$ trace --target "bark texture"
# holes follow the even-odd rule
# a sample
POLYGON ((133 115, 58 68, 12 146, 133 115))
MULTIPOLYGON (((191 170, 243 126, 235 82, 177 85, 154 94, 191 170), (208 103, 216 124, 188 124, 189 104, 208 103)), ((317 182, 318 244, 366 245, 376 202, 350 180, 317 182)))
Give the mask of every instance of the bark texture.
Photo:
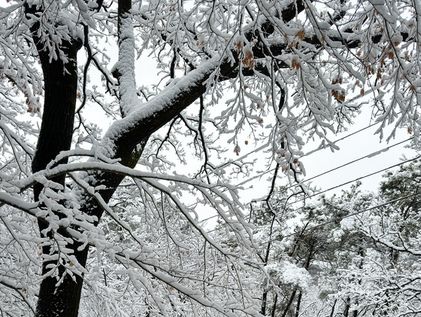
MULTIPOLYGON (((53 161, 60 152, 70 149, 73 129, 77 88, 77 53, 81 46, 80 40, 63 41, 60 46, 60 50, 66 58, 67 62, 60 59, 50 59, 51 52, 46 48, 42 39, 38 36, 40 25, 37 21, 31 27, 32 37, 37 49, 44 77, 44 103, 42 121, 35 154, 32 164, 32 172, 36 172, 45 169, 49 163, 53 161)), ((75 282, 68 274, 58 286, 56 277, 46 277, 41 282, 36 310, 36 317, 51 317, 55 316, 70 317, 76 317, 78 313, 82 285, 83 281, 82 277, 77 277, 75 282)), ((43 188, 43 184, 35 184, 34 189, 34 197, 35 201, 43 200, 41 195, 43 188)), ((49 235, 44 231, 48 226, 44 219, 39 218, 38 223, 41 236, 49 235)), ((42 8, 26 6, 26 14, 37 16, 42 8)), ((86 263, 87 250, 76 255, 80 263, 86 263)), ((44 261, 42 265, 42 275, 48 273, 48 264, 56 264, 51 261, 44 261)), ((51 180, 64 186, 65 174, 51 180)), ((50 254, 52 249, 48 246, 43 246, 43 254, 50 254)), ((59 276, 65 270, 59 266, 59 276)), ((66 163, 67 159, 56 163, 66 163)))
MULTIPOLYGON (((43 71, 45 88, 45 97, 42 121, 36 152, 32 165, 33 173, 42 170, 62 151, 69 150, 71 145, 76 100, 77 82, 77 65, 76 56, 81 44, 76 42, 64 42, 61 48, 69 60, 65 65, 61 60, 50 61, 49 52, 44 50, 40 42, 36 42, 43 71)), ((40 288, 36 312, 36 317, 63 316, 78 316, 78 311, 83 280, 81 277, 77 277, 75 282, 68 274, 61 284, 56 286, 58 280, 54 277, 47 277, 43 279, 40 288)), ((43 187, 40 183, 34 186, 34 200, 40 200, 40 195, 43 187)), ((45 235, 43 231, 48 227, 44 220, 39 219, 38 222, 41 235, 45 235)), ((81 264, 85 265, 87 252, 83 252, 76 255, 81 264)), ((63 175, 52 180, 64 186, 65 176, 63 175)), ((44 260, 42 268, 43 275, 48 272, 47 265, 52 263, 44 260)), ((45 255, 51 253, 50 247, 46 246, 42 248, 45 255)), ((59 266, 59 276, 65 270, 59 266)), ((57 163, 67 163, 66 159, 57 163)))

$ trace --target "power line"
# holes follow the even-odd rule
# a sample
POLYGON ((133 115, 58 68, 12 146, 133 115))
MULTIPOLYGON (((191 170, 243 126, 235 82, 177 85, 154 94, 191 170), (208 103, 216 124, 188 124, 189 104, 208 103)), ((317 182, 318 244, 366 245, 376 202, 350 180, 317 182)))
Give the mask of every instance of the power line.
POLYGON ((341 187, 352 183, 360 180, 380 173, 392 168, 397 167, 409 162, 414 161, 420 158, 421 158, 421 155, 419 155, 415 157, 396 164, 394 164, 371 173, 366 174, 348 181, 331 187, 327 189, 321 191, 312 195, 309 195, 304 198, 290 203, 291 204, 293 204, 301 202, 306 200, 307 199, 323 194, 327 192, 341 187))
MULTIPOLYGON (((352 217, 365 212, 369 211, 395 203, 405 199, 414 197, 419 196, 421 196, 421 193, 417 193, 398 198, 391 200, 381 204, 364 209, 363 210, 351 213, 349 210, 332 205, 329 205, 339 210, 349 212, 349 214, 340 218, 340 221, 347 218, 352 217)), ((327 221, 311 227, 304 229, 306 230, 310 230, 319 228, 331 223, 337 222, 339 220, 337 219, 333 219, 328 221, 327 221)), ((297 234, 298 233, 293 233, 286 235, 282 236, 282 238, 285 238, 293 236, 297 234)), ((274 238, 264 242, 265 243, 273 242, 279 240, 274 238)))
MULTIPOLYGON (((302 155, 300 159, 311 155, 319 151, 326 149, 332 145, 333 145, 355 135, 364 131, 380 123, 376 122, 371 124, 353 132, 346 135, 332 142, 327 143, 312 150, 302 155)), ((241 160, 245 158, 251 154, 255 153, 268 146, 268 143, 266 143, 261 146, 253 150, 234 160, 231 160, 227 162, 221 164, 216 168, 220 168, 227 165, 241 160)), ((237 184, 236 186, 240 186, 245 184, 255 179, 263 176, 275 170, 275 167, 252 177, 237 184)))
POLYGON ((368 129, 380 123, 381 122, 376 122, 371 124, 353 132, 340 138, 329 144, 326 144, 322 146, 310 151, 306 153, 302 156, 299 158, 302 158, 310 155, 319 151, 328 148, 332 143, 332 145, 344 140, 359 133, 368 129))
POLYGON ((286 189, 290 189, 292 188, 300 185, 311 180, 313 180, 320 177, 342 168, 350 165, 367 158, 371 158, 383 152, 385 152, 392 148, 407 142, 413 139, 413 137, 407 139, 381 149, 370 153, 348 162, 316 175, 309 178, 305 179, 297 184, 293 184, 286 188, 286 189))
MULTIPOLYGON (((391 165, 387 167, 365 175, 359 177, 354 179, 334 186, 304 198, 290 203, 289 205, 305 201, 307 199, 313 198, 329 191, 349 184, 354 182, 374 175, 385 171, 405 164, 416 160, 420 158, 421 158, 421 154, 411 159, 406 160, 396 164, 391 165)), ((218 217, 219 215, 217 214, 200 221, 198 222, 202 222, 218 217)), ((206 233, 210 233, 215 231, 223 229, 221 228, 214 228, 206 233)), ((404 199, 405 197, 401 198, 399 199, 404 199)), ((391 203, 393 202, 395 201, 391 201, 391 203)))
MULTIPOLYGON (((294 184, 288 187, 287 190, 300 185, 301 184, 320 177, 355 163, 364 159, 372 157, 404 143, 414 138, 412 137, 407 139, 368 154, 331 169, 304 180, 298 184, 294 184)), ((416 156, 418 157, 401 162, 371 173, 362 176, 338 185, 334 186, 322 191, 291 203, 291 204, 301 202, 314 197, 357 181, 377 174, 387 170, 404 164, 415 160, 421 157, 421 156, 416 156)), ((311 155, 317 152, 325 149, 335 144, 369 129, 380 122, 375 122, 364 127, 346 135, 332 142, 314 149, 302 155, 300 159, 311 155)), ((220 168, 234 162, 239 161, 261 149, 265 148, 269 144, 265 144, 255 149, 236 159, 219 165, 220 168)), ((236 184, 236 187, 243 185, 251 181, 261 177, 275 170, 275 167, 236 184)), ((199 221, 200 224, 219 216, 218 214, 208 217, 199 221)), ((213 229, 207 233, 213 232, 218 229, 213 229)))
MULTIPOLYGON (((396 143, 365 155, 341 165, 304 180, 297 184, 290 185, 285 189, 287 190, 300 185, 304 183, 330 173, 334 171, 350 165, 362 160, 366 158, 370 158, 374 156, 389 150, 390 149, 397 146, 409 141, 414 138, 412 137, 405 140, 396 143)), ((341 187, 358 180, 377 174, 383 171, 397 166, 395 164, 386 168, 363 176, 358 178, 333 187, 321 192, 304 198, 298 201, 292 202, 291 204, 303 201, 308 198, 311 198, 318 195, 337 188, 341 187)), ((214 218, 218 217, 218 215, 213 215, 199 221, 199 223, 205 222, 214 218)), ((400 165, 419 158, 417 157, 403 162, 398 163, 397 165, 400 165)), ((236 185, 236 186, 240 186, 241 183, 236 185)), ((368 129, 366 127, 362 129, 368 129)), ((315 152, 313 151, 311 154, 315 152)))
POLYGON ((242 160, 248 156, 257 152, 263 149, 269 145, 269 143, 266 143, 254 149, 239 157, 233 160, 230 160, 223 163, 215 167, 216 170, 228 165, 232 164, 238 161, 242 160))
MULTIPOLYGON (((349 214, 340 218, 340 221, 347 218, 369 211, 382 207, 386 206, 405 199, 414 197, 419 196, 421 196, 421 193, 416 193, 414 194, 413 194, 398 198, 391 200, 381 204, 364 209, 363 210, 352 213, 349 210, 335 206, 331 205, 330 206, 340 210, 349 212, 350 213, 349 214)), ((327 221, 311 227, 306 228, 305 230, 310 230, 319 228, 331 223, 338 221, 338 219, 334 219, 327 221)), ((218 228, 215 228, 207 232, 208 234, 217 231, 222 230, 222 227, 218 228)), ((273 238, 268 240, 262 243, 267 243, 277 241, 280 239, 273 238)), ((297 233, 290 233, 292 234, 283 235, 282 238, 285 238, 297 235, 297 233)))

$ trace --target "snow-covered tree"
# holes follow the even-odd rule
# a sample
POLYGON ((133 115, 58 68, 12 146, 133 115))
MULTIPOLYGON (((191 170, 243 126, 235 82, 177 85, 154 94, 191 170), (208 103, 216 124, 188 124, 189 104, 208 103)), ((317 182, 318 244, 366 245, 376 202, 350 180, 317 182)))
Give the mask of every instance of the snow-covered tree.
POLYGON ((419 161, 415 161, 400 167, 398 171, 387 173, 381 185, 379 194, 372 199, 369 208, 361 208, 356 205, 353 209, 357 214, 349 219, 344 225, 352 231, 362 234, 365 241, 364 251, 361 258, 361 264, 357 270, 348 269, 344 271, 342 284, 344 292, 348 292, 349 296, 354 299, 354 307, 365 314, 377 316, 416 316, 421 312, 420 291, 420 271, 421 241, 419 219, 420 212, 419 208, 420 196, 418 192, 419 188, 420 166, 419 161))
POLYGON ((281 194, 272 195, 271 200, 253 208, 252 219, 260 225, 255 229, 255 240, 265 252, 264 265, 271 283, 265 283, 269 280, 264 274, 260 273, 262 297, 261 313, 268 316, 282 316, 286 317, 301 316, 416 316, 420 313, 419 264, 420 253, 419 202, 420 198, 419 189, 420 163, 416 159, 409 163, 401 165, 399 170, 385 174, 378 193, 361 191, 360 183, 354 184, 351 188, 329 198, 321 197, 318 201, 294 207, 290 204, 286 204, 287 198, 283 189, 278 190, 281 194), (267 205, 271 206, 269 211, 267 205))
POLYGON ((278 285, 265 268, 264 253, 253 239, 253 224, 245 220, 238 187, 232 185, 233 174, 247 179, 259 168, 245 157, 231 157, 245 152, 240 148, 268 148, 259 161, 298 180, 305 169, 300 161, 301 149, 307 138, 320 138, 323 146, 332 145, 329 134, 351 122, 363 101, 373 105, 373 115, 380 123, 380 136, 386 123, 405 128, 417 138, 419 134, 420 74, 419 41, 420 1, 362 0, 200 1, 15 0, 1 2, 0 22, 0 135, 2 155, 0 159, 0 281, 1 311, 3 315, 77 316, 82 305, 84 314, 165 316, 172 315, 260 315, 261 299, 246 268, 266 274, 267 284, 278 285), (218 214, 233 242, 229 245, 221 244, 205 231, 197 214, 210 209, 218 214), (150 76, 148 61, 152 56, 159 71, 155 85, 139 87, 135 81, 150 76))

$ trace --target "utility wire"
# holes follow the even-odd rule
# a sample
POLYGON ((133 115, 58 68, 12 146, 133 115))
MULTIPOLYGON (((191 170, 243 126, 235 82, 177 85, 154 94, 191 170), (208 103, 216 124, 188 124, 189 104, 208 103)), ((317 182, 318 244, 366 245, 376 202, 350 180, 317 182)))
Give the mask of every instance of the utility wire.
MULTIPOLYGON (((405 199, 414 197, 419 196, 421 196, 421 193, 417 193, 413 194, 402 197, 387 201, 387 202, 367 208, 353 213, 348 210, 347 209, 338 207, 333 205, 328 205, 336 209, 343 211, 349 212, 349 214, 344 216, 340 218, 340 222, 344 219, 352 217, 375 209, 387 206, 396 202, 398 202, 405 199)), ((311 227, 308 227, 304 230, 313 230, 338 221, 338 219, 334 219, 327 221, 311 227)), ((292 233, 287 235, 283 235, 282 238, 285 238, 297 235, 297 233, 292 233)), ((264 242, 264 243, 275 242, 273 241, 278 241, 279 239, 274 238, 264 242)), ((301 234, 303 233, 302 231, 301 234)))
MULTIPOLYGON (((305 201, 307 199, 313 198, 329 191, 346 185, 354 182, 371 176, 382 172, 402 165, 416 160, 420 158, 421 158, 421 154, 411 159, 406 160, 396 164, 394 164, 380 170, 373 172, 343 183, 337 185, 324 190, 296 201, 290 203, 289 205, 305 201)), ((218 217, 219 215, 217 214, 202 220, 198 223, 218 217)), ((216 228, 207 232, 207 233, 211 233, 218 230, 220 230, 223 228, 216 228)), ((404 198, 400 198, 397 200, 408 198, 406 197, 402 197, 404 198)), ((390 203, 394 203, 394 199, 393 201, 390 201, 390 203)), ((247 216, 244 218, 248 218, 247 216)))
POLYGON ((385 152, 392 148, 407 142, 413 139, 413 137, 404 140, 396 143, 379 150, 370 153, 348 162, 316 175, 306 179, 296 184, 293 184, 287 187, 286 190, 296 187, 302 184, 311 180, 313 180, 320 177, 347 166, 367 158, 371 158, 383 152, 385 152))
POLYGON ((343 183, 333 186, 329 188, 316 193, 312 195, 308 195, 302 199, 291 202, 290 204, 293 204, 301 202, 306 200, 307 199, 312 198, 325 193, 327 192, 341 187, 352 183, 360 180, 380 173, 395 167, 397 167, 409 162, 414 161, 420 158, 421 158, 421 154, 411 159, 406 160, 402 162, 395 164, 389 166, 376 171, 371 173, 366 174, 343 183))
MULTIPOLYGON (((356 212, 351 213, 349 210, 335 206, 331 205, 330 206, 342 211, 346 211, 350 213, 340 218, 340 221, 347 218, 355 216, 362 213, 386 206, 405 199, 414 197, 419 196, 421 196, 421 193, 416 193, 414 194, 413 194, 402 197, 387 201, 387 202, 367 208, 356 212)), ((336 222, 339 220, 337 219, 333 219, 316 225, 311 227, 308 227, 304 230, 310 230, 319 228, 331 223, 336 222)), ((285 238, 297 235, 299 233, 290 233, 292 234, 282 235, 282 239, 285 238)), ((217 231, 224 229, 221 227, 217 228, 215 228, 207 232, 208 234, 217 231)), ((272 238, 262 243, 267 243, 276 241, 280 240, 276 238, 272 238)), ((302 231, 301 234, 303 233, 302 231)))
MULTIPOLYGON (((371 124, 353 132, 346 135, 332 142, 325 144, 314 149, 302 155, 300 159, 311 155, 322 150, 326 149, 331 146, 346 139, 364 131, 380 123, 376 122, 371 124)), ((220 168, 229 164, 236 162, 245 158, 251 154, 253 154, 268 146, 266 142, 265 144, 253 150, 234 160, 230 161, 221 164, 216 168, 220 168)), ((263 176, 275 170, 275 168, 272 168, 241 182, 235 186, 240 186, 253 180, 263 176)))
POLYGON ((376 122, 371 124, 353 132, 338 139, 333 142, 322 146, 312 150, 306 153, 302 156, 299 158, 302 158, 310 155, 324 149, 328 148, 331 144, 333 145, 350 137, 355 135, 372 127, 380 123, 381 122, 376 122))
MULTIPOLYGON (((309 181, 325 175, 342 168, 350 165, 367 158, 370 158, 383 152, 387 151, 392 148, 407 142, 414 138, 412 137, 396 143, 365 155, 344 164, 323 172, 310 178, 304 180, 297 184, 293 184, 287 187, 286 190, 293 188, 302 184, 309 181)), ((419 158, 419 155, 418 157, 401 162, 369 174, 364 175, 360 177, 332 187, 320 192, 306 197, 297 201, 292 202, 291 204, 297 203, 324 193, 337 188, 347 185, 351 183, 374 175, 397 166, 401 165, 419 158)), ((218 217, 218 215, 213 215, 199 221, 200 224, 214 218, 218 217)), ((245 182, 243 182, 236 185, 239 186, 245 182)), ((363 128, 367 130, 367 127, 363 128)), ((246 181, 252 180, 252 178, 246 181)), ((313 151, 311 154, 315 152, 313 151)))

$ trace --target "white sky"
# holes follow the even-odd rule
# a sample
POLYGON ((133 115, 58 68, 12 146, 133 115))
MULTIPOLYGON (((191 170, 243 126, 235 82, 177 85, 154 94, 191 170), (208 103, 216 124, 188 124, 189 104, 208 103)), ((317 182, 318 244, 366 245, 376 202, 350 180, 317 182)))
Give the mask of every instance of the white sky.
MULTIPOLYGON (((379 136, 374 134, 379 125, 377 125, 366 130, 338 143, 341 149, 333 153, 326 149, 313 154, 303 159, 306 165, 307 173, 307 177, 310 177, 364 156, 405 140, 411 137, 404 129, 400 129, 395 138, 388 142, 384 141, 380 142, 379 136)), ((314 180, 314 184, 324 189, 371 173, 401 162, 405 155, 407 159, 415 156, 416 152, 406 147, 410 144, 410 140, 400 145, 391 148, 385 152, 380 153, 375 156, 367 158, 328 174, 320 177, 314 180)), ((376 190, 384 172, 362 179, 363 188, 369 190, 376 190)), ((338 138, 351 132, 370 125, 369 116, 362 114, 356 123, 349 132, 341 133, 338 138)))
MULTIPOLYGON (((340 150, 333 152, 329 149, 321 150, 302 159, 307 173, 306 179, 314 176, 363 156, 382 149, 411 137, 407 132, 401 129, 389 143, 385 141, 380 142, 378 135, 374 135, 378 125, 350 137, 338 143, 340 150)), ((404 156, 408 159, 415 156, 417 152, 405 147, 411 142, 407 142, 401 145, 394 147, 373 157, 364 159, 348 166, 312 180, 311 184, 322 191, 329 188, 401 162, 404 156)), ((158 70, 154 59, 143 54, 140 61, 135 62, 142 68, 136 70, 137 87, 143 86, 150 87, 158 82, 158 70)), ((241 194, 242 202, 246 204, 252 200, 264 197, 268 194, 270 186, 270 179, 274 172, 270 172, 263 176, 243 185, 245 189, 241 194)), ((339 134, 330 139, 336 140, 371 124, 369 106, 365 105, 365 109, 348 131, 339 134)), ((378 186, 384 172, 362 179, 362 188, 366 190, 375 191, 378 186)), ((97 106, 85 108, 85 115, 92 117, 98 117, 98 111, 97 106)), ((320 141, 309 143, 302 149, 304 153, 310 152, 319 146, 320 141)), ((197 211, 201 219, 206 218, 213 214, 209 208, 197 211)), ((286 179, 280 171, 276 185, 285 184, 286 179)), ((251 150, 253 145, 246 146, 243 143, 240 156, 251 150)), ((326 193, 327 197, 351 186, 348 185, 326 193)), ((99 118, 96 123, 106 129, 109 125, 99 118)), ((110 51, 106 53, 116 60, 118 53, 110 51)), ((207 227, 212 227, 214 222, 209 220, 207 227)), ((242 179, 237 181, 233 181, 232 184, 242 183, 242 179)), ((236 155, 232 153, 232 159, 237 159, 236 155)), ((82 55, 79 60, 83 61, 82 55)), ((387 131, 385 137, 389 136, 387 131)))

